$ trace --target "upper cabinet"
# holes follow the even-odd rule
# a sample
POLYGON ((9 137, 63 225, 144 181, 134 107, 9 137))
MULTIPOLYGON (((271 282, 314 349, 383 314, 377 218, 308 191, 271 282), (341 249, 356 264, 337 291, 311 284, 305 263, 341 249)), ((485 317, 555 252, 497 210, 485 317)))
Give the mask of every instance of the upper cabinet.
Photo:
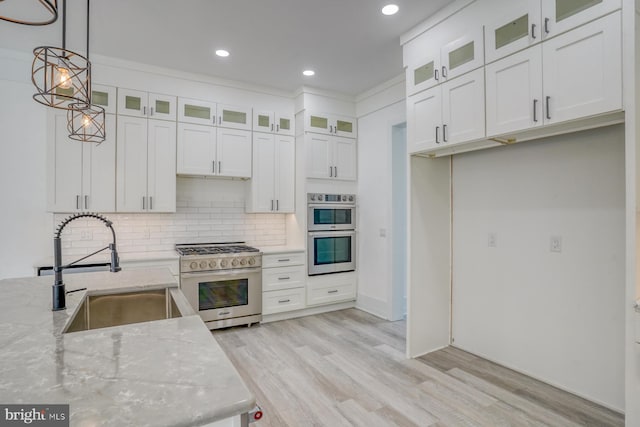
POLYGON ((356 119, 352 117, 342 116, 331 114, 316 113, 310 112, 305 112, 305 130, 311 132, 353 138, 357 138, 357 126, 356 119))
MULTIPOLYGON (((605 15, 621 7, 621 0, 541 0, 542 4, 542 23, 543 37, 547 38, 555 36, 605 15)), ((619 32, 621 27, 617 27, 619 32)))
POLYGON ((275 133, 283 135, 294 135, 294 119, 293 115, 281 114, 268 111, 253 111, 253 131, 256 132, 275 133))
POLYGON ((252 108, 234 106, 218 104, 217 107, 217 114, 218 118, 217 125, 222 127, 245 130, 251 130, 252 122, 252 108))
POLYGON ((541 5, 540 0, 513 0, 500 5, 499 12, 487 22, 485 26, 486 58, 486 62, 489 63, 538 43, 542 40, 541 11, 541 5))
POLYGON ((110 114, 116 114, 117 110, 117 91, 116 87, 96 84, 92 84, 92 96, 91 100, 92 104, 99 106, 105 109, 105 113, 110 114))
POLYGON ((118 114, 126 116, 143 117, 161 120, 176 121, 176 97, 172 96, 150 93, 134 90, 118 88, 118 114))
POLYGON ((481 25, 465 29, 466 30, 462 36, 444 45, 441 49, 441 75, 444 80, 451 79, 466 73, 484 65, 484 61, 483 34, 481 25))
POLYGON ((217 119, 217 108, 215 103, 205 101, 183 98, 178 98, 178 121, 182 123, 189 123, 213 126, 216 125, 217 119))

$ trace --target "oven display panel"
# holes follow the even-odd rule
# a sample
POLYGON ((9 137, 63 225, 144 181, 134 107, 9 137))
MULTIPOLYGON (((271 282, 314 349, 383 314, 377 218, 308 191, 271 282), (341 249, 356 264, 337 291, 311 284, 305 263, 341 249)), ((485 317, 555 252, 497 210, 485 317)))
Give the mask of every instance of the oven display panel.
POLYGON ((237 279, 221 281, 201 282, 198 284, 199 294, 199 311, 223 308, 248 305, 248 285, 249 280, 245 278, 243 279, 237 279))

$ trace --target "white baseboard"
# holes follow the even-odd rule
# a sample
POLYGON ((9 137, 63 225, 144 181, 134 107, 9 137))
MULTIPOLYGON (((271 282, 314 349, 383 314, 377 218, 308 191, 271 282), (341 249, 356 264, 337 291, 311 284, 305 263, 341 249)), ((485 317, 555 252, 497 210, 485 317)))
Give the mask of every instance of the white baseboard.
POLYGON ((389 308, 387 302, 383 301, 379 299, 367 296, 368 295, 358 294, 356 302, 356 308, 380 318, 387 320, 389 320, 389 308))

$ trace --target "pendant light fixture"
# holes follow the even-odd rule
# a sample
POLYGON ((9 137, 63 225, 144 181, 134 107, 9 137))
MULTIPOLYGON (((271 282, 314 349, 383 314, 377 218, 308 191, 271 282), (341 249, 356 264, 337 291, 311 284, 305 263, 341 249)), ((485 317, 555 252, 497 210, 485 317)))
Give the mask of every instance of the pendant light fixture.
POLYGON ((51 24, 57 20, 58 16, 58 11, 57 0, 29 0, 28 2, 24 0, 0 0, 0 20, 3 20, 24 25, 39 26, 51 24), (17 12, 18 7, 25 9, 29 16, 33 12, 33 16, 21 18, 17 12), (14 10, 11 9, 13 5, 14 10))
POLYGON ((33 96, 34 100, 46 106, 62 109, 69 109, 69 104, 74 102, 90 104, 91 70, 91 65, 88 59, 77 53, 66 49, 66 0, 62 0, 63 7, 62 20, 62 48, 47 46, 36 47, 33 52, 35 57, 32 66, 32 81, 38 91, 33 96))
MULTIPOLYGON (((92 104, 90 100, 88 103, 82 102, 74 102, 70 104, 67 113, 67 129, 69 133, 69 138, 84 142, 94 142, 101 143, 106 139, 105 122, 105 112, 104 108, 92 104)), ((86 35, 87 39, 86 58, 89 63, 89 44, 90 22, 90 0, 87 0, 87 24, 86 35)))

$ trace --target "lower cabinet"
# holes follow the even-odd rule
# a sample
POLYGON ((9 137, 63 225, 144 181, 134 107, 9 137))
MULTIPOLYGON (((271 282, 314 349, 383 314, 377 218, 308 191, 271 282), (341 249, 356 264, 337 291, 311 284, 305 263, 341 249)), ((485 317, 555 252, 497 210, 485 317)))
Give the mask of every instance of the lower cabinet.
POLYGON ((263 292, 262 301, 262 313, 265 315, 297 310, 305 308, 305 290, 306 272, 304 262, 304 251, 268 254, 262 256, 262 288, 263 292))
POLYGON ((307 305, 309 306, 325 304, 355 300, 357 293, 357 276, 355 272, 349 272, 345 273, 341 273, 317 276, 309 277, 307 283, 307 305))

